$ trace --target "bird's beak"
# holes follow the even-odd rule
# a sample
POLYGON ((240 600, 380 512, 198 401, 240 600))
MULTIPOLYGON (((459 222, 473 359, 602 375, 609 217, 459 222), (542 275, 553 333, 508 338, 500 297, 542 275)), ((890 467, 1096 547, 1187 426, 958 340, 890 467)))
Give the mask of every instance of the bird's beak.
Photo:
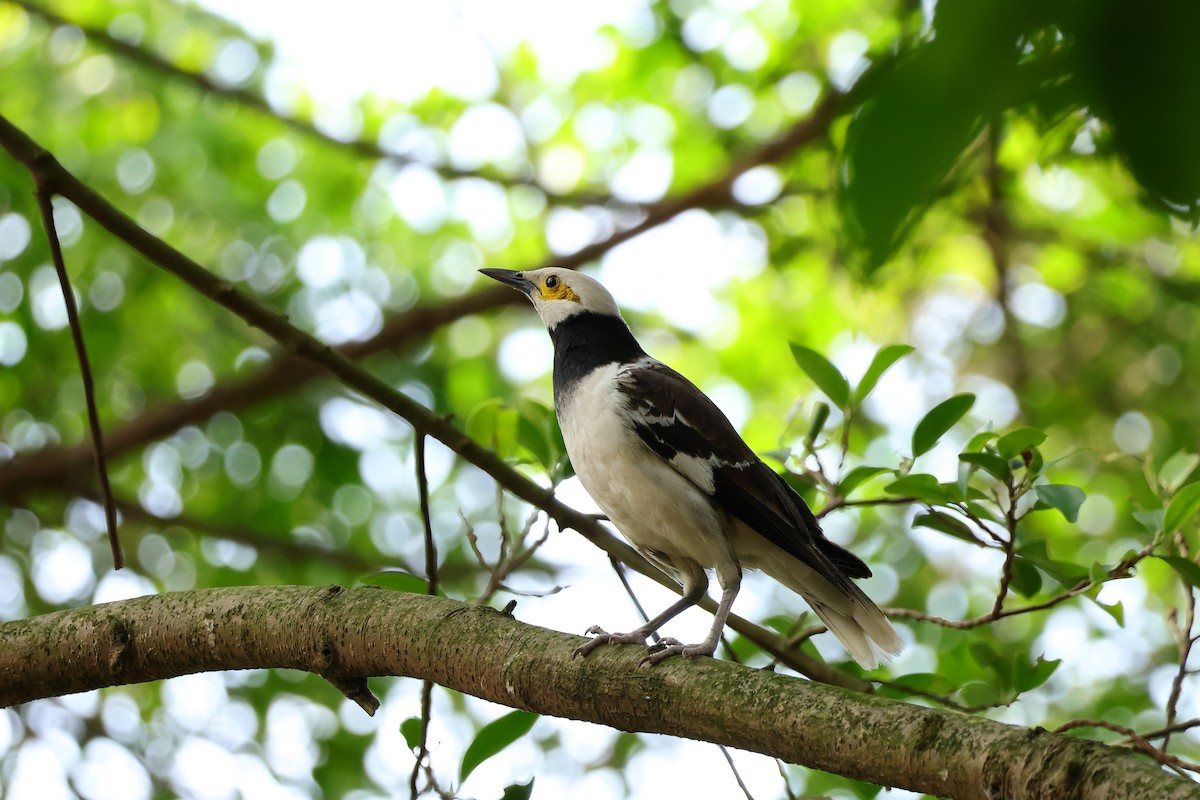
POLYGON ((533 283, 525 278, 521 272, 501 269, 488 268, 478 270, 481 274, 494 279, 528 295, 533 293, 536 287, 533 283))

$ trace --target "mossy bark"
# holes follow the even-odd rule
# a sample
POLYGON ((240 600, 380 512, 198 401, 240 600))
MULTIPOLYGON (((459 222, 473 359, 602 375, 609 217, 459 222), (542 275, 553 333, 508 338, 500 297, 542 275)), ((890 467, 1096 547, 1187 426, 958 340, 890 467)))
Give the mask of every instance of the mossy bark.
POLYGON ((645 649, 629 646, 605 648, 586 658, 571 658, 582 638, 525 624, 499 612, 446 599, 370 588, 238 587, 165 594, 53 613, 0 626, 0 706, 46 697, 212 670, 285 667, 320 673, 367 707, 366 676, 397 675, 424 679, 495 702, 548 715, 585 720, 628 731, 658 732, 728 745, 869 782, 956 798, 1026 798, 1179 800, 1200 797, 1200 786, 1168 774, 1142 756, 1095 742, 904 703, 712 659, 674 660, 649 669, 637 666, 645 649))

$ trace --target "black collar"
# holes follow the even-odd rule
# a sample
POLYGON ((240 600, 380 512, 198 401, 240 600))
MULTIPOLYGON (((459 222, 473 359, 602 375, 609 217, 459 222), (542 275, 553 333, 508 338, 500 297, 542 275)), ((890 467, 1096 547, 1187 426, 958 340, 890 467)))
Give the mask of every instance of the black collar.
POLYGON ((556 406, 571 392, 578 381, 599 367, 614 363, 630 363, 646 355, 623 320, 616 316, 585 311, 564 319, 549 331, 555 350, 553 380, 556 406))

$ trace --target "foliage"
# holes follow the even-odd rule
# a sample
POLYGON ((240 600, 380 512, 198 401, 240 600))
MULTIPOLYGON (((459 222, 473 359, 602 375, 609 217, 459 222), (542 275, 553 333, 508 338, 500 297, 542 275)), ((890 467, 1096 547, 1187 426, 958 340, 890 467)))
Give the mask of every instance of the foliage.
MULTIPOLYGON (((455 424, 561 498, 582 505, 550 407, 548 344, 528 308, 486 314, 517 298, 484 295, 473 271, 487 265, 518 269, 580 259, 613 288, 646 348, 714 394, 758 452, 773 458, 819 514, 829 535, 867 560, 876 575, 863 589, 893 612, 910 648, 871 676, 884 694, 1117 742, 1137 730, 1169 765, 1200 759, 1200 742, 1183 726, 1200 718, 1192 649, 1200 479, 1200 431, 1190 376, 1200 373, 1200 248, 1192 230, 1200 189, 1195 6, 1182 0, 1147 5, 941 0, 927 15, 910 3, 656 3, 585 35, 591 62, 560 74, 552 52, 531 39, 494 48, 496 86, 477 96, 435 87, 409 103, 374 94, 333 101, 296 84, 272 48, 199 7, 145 0, 36 4, 0 2, 0 112, 151 232, 329 344, 355 348, 371 372, 455 424), (619 248, 610 235, 641 223, 654 228, 619 248)), ((419 465, 411 427, 331 380, 301 373, 270 340, 154 267, 61 199, 55 213, 92 360, 129 568, 113 574, 94 493, 83 390, 28 171, 0 155, 0 614, 5 620, 140 593, 239 584, 360 582, 420 593, 429 588, 417 468, 427 473, 439 592, 461 599, 517 603, 521 619, 560 628, 632 622, 636 616, 606 558, 434 442, 419 465)), ((483 797, 568 794, 651 796, 681 744, 517 715, 435 688, 427 720, 415 684, 378 682, 384 706, 374 721, 311 675, 255 672, 127 687, 0 712, 0 784, 28 779, 42 740, 81 739, 50 750, 79 793, 95 765, 122 759, 128 798, 191 792, 200 779, 218 796, 247 790, 252 775, 297 796, 408 792, 415 756, 430 745, 421 784, 483 797)), ((764 583, 736 611, 797 640, 801 651, 861 675, 790 594, 764 583)), ((790 792, 871 797, 878 788, 789 767, 790 792)), ((735 759, 759 797, 781 794, 774 765, 735 759)), ((741 635, 726 652, 756 666, 773 658, 741 635)), ((722 758, 696 778, 738 792, 722 758)), ((634 593, 657 605, 654 586, 633 576, 634 593)), ((703 614, 666 631, 683 638, 703 614)))

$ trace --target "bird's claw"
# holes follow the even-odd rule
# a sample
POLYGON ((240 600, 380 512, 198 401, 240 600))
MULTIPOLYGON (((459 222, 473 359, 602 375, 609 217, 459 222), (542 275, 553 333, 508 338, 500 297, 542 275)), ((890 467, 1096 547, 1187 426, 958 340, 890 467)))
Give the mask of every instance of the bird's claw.
POLYGON ((593 625, 584 632, 594 637, 588 642, 578 647, 574 652, 572 658, 580 656, 585 657, 599 647, 610 644, 644 644, 647 635, 636 631, 628 633, 608 633, 597 625, 593 625))
POLYGON ((682 643, 678 640, 672 637, 664 637, 650 646, 650 652, 654 653, 670 647, 683 647, 682 643))
POLYGON ((716 648, 710 648, 704 643, 699 644, 685 645, 674 639, 664 639, 659 644, 661 648, 651 652, 639 662, 639 666, 648 668, 676 655, 686 658, 692 658, 702 656, 711 656, 716 648))

